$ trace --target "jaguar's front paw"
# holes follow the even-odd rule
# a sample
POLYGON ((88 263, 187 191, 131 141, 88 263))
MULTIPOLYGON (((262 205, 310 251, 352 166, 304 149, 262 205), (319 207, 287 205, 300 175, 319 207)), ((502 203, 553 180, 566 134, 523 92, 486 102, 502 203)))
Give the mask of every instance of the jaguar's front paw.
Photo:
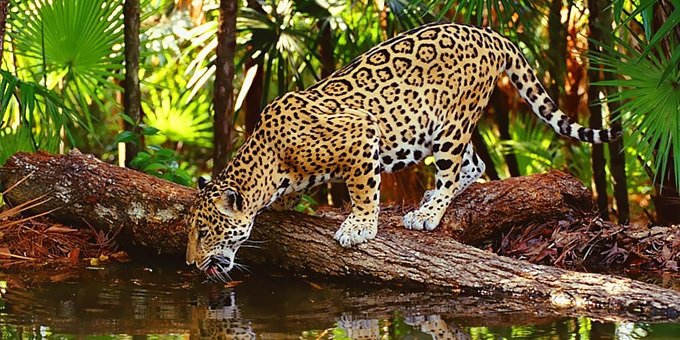
POLYGON ((434 230, 439 224, 441 217, 434 213, 428 212, 423 212, 419 210, 415 210, 406 214, 403 218, 404 225, 407 229, 420 230, 425 229, 429 231, 434 230))
POLYGON ((334 238, 338 241, 342 247, 348 247, 365 242, 376 237, 377 231, 377 220, 363 220, 352 215, 350 215, 342 224, 341 226, 335 234, 334 238))

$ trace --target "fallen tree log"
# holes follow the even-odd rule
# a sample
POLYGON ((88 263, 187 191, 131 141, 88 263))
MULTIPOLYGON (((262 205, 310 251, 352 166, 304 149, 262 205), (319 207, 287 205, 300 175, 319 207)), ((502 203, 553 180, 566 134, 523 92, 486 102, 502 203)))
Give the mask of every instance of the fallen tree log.
MULTIPOLYGON (((440 230, 432 233, 405 230, 401 225, 402 210, 395 207, 382 209, 380 230, 375 240, 349 249, 343 249, 331 238, 345 215, 336 211, 326 211, 321 217, 289 212, 265 212, 258 217, 251 239, 264 241, 259 249, 244 249, 238 254, 250 264, 273 264, 294 272, 363 279, 374 281, 424 284, 433 288, 517 297, 548 305, 563 312, 582 313, 603 319, 626 316, 638 319, 671 319, 680 317, 680 293, 629 279, 604 275, 574 272, 552 267, 536 265, 500 256, 454 241, 454 237, 472 242, 479 241, 481 237, 465 236, 478 234, 487 235, 501 227, 539 218, 552 218, 578 207, 588 207, 587 190, 575 180, 560 172, 552 172, 547 174, 473 185, 450 208, 440 230), (447 228, 454 219, 463 222, 463 231, 455 234, 447 228)), ((185 212, 194 195, 193 190, 134 171, 100 162, 93 157, 74 152, 65 156, 51 156, 47 154, 18 154, 12 157, 0 171, 0 188, 15 187, 3 197, 10 204, 17 204, 43 195, 50 200, 32 210, 36 213, 57 209, 49 215, 62 222, 79 223, 86 222, 96 228, 106 230, 120 230, 121 237, 152 248, 161 253, 183 254, 186 237, 185 212)))

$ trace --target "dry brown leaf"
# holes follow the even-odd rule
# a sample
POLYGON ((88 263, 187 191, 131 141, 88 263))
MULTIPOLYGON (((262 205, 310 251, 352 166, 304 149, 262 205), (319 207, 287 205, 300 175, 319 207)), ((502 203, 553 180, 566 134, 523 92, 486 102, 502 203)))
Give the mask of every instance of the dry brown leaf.
POLYGON ((56 233, 67 233, 76 232, 79 230, 68 227, 60 225, 54 225, 56 226, 52 226, 46 229, 45 232, 56 233))
POLYGON ((74 248, 69 252, 67 257, 68 257, 69 262, 73 264, 77 264, 80 256, 80 248, 74 248))
POLYGON ((7 259, 11 258, 10 254, 11 255, 12 254, 9 248, 5 247, 1 247, 0 250, 0 258, 7 259))

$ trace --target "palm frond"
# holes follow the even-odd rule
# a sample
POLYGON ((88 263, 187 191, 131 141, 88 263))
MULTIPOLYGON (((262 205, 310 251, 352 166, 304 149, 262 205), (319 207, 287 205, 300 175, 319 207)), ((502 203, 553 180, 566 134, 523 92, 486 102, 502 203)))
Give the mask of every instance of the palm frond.
POLYGON ((40 149, 56 152, 62 139, 62 130, 73 145, 70 128, 75 127, 84 127, 83 123, 61 99, 58 95, 39 84, 22 81, 7 71, 0 70, 0 161, 0 165, 11 155, 19 151, 36 151, 40 149))
POLYGON ((8 23, 8 31, 15 54, 21 56, 26 60, 35 80, 50 81, 44 86, 70 92, 66 97, 72 106, 85 114, 90 127, 92 127, 88 106, 106 92, 98 90, 102 87, 109 89, 120 89, 114 80, 123 78, 123 39, 122 0, 14 0, 8 23))
MULTIPOLYGON (((676 182, 676 186, 680 189, 680 114, 680 71, 674 61, 678 59, 677 55, 668 56, 663 53, 650 53, 645 55, 623 39, 614 38, 623 51, 621 52, 609 46, 602 45, 603 53, 594 53, 591 57, 594 61, 603 65, 605 71, 616 75, 617 79, 595 83, 596 85, 620 88, 619 92, 610 94, 606 100, 621 102, 618 110, 623 118, 624 128, 628 129, 634 137, 626 140, 626 147, 634 147, 639 150, 640 156, 644 161, 653 166, 658 181, 659 174, 665 174, 669 166, 669 159, 673 160, 676 182)), ((639 41, 644 50, 648 48, 643 41, 639 41)), ((676 49, 673 53, 679 53, 680 49, 676 49)))

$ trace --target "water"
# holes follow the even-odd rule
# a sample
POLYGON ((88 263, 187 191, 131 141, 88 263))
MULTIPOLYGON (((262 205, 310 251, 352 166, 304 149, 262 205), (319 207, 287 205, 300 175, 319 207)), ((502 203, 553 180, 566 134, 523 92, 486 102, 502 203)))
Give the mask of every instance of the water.
POLYGON ((542 338, 549 339, 588 339, 633 338, 680 339, 680 323, 655 324, 623 322, 599 322, 582 317, 565 318, 509 301, 456 296, 442 293, 388 289, 360 284, 344 283, 331 284, 318 280, 283 277, 248 277, 233 287, 204 282, 190 270, 164 265, 156 265, 148 268, 128 264, 84 272, 77 280, 37 285, 26 288, 14 287, 11 282, 0 292, 0 333, 3 339, 34 338, 158 339, 235 337, 272 339, 367 338, 429 339, 451 337, 459 339, 542 338))

